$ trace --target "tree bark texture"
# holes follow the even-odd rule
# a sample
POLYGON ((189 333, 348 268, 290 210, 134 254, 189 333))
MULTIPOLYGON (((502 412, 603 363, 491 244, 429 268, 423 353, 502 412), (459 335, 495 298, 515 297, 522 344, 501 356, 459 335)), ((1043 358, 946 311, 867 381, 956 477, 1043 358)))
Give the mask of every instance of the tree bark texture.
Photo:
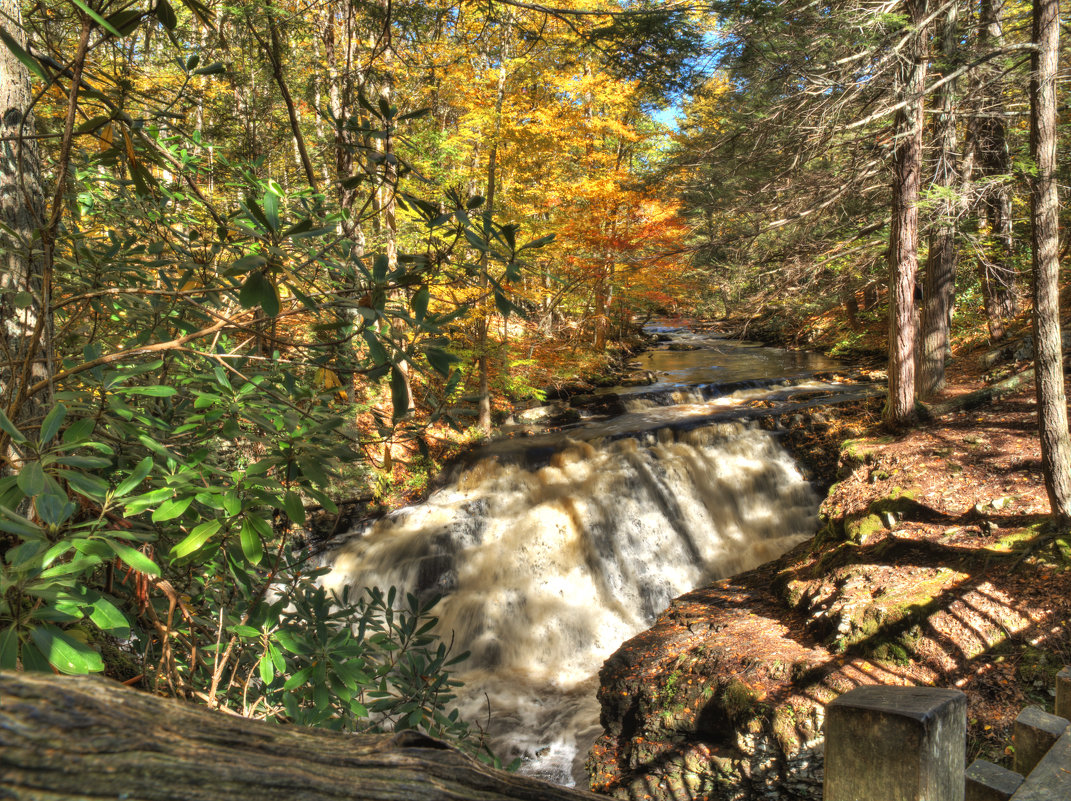
MULTIPOLYGON (((0 232, 0 402, 0 406, 19 425, 22 419, 41 417, 44 400, 20 404, 19 389, 48 378, 50 371, 50 305, 49 288, 44 278, 45 257, 38 234, 47 225, 39 156, 31 107, 32 92, 28 70, 8 48, 0 44, 0 170, 0 221, 13 233, 0 232)), ((23 46, 25 41, 21 25, 21 10, 19 0, 0 0, 0 24, 9 35, 23 46)))
POLYGON ((121 798, 133 801, 323 801, 334 799, 381 801, 504 801, 508 800, 580 801, 599 797, 486 767, 440 742, 413 732, 390 735, 349 735, 245 719, 136 691, 104 678, 0 672, 0 797, 17 801, 84 801, 121 798))
POLYGON ((896 425, 908 424, 914 417, 915 385, 915 349, 916 327, 914 296, 918 261, 918 202, 923 146, 923 93, 927 69, 926 48, 926 32, 921 25, 926 15, 926 0, 907 0, 905 7, 916 32, 909 52, 904 54, 899 70, 899 82, 902 94, 909 102, 896 114, 893 168, 893 194, 889 257, 890 310, 889 315, 889 394, 884 416, 887 422, 896 425))
MULTIPOLYGON (((979 264, 979 269, 990 339, 994 343, 1005 336, 1005 322, 1017 314, 1019 305, 1016 283, 1016 273, 1012 258, 1014 251, 1011 188, 1006 178, 1011 172, 1011 161, 1007 142, 1001 68, 996 62, 988 61, 980 69, 981 80, 979 120, 976 127, 979 162, 983 176, 987 179, 982 199, 990 239, 979 264)), ((1003 46, 1003 0, 983 0, 980 7, 979 49, 983 55, 991 48, 1003 46)))
POLYGON ((1058 0, 1033 0, 1033 40, 1037 47, 1032 57, 1031 96, 1031 149, 1037 172, 1032 182, 1033 310, 1038 421, 1044 477, 1053 515, 1061 519, 1071 519, 1071 438, 1068 431, 1067 404, 1064 381, 1059 311, 1059 237, 1058 224, 1059 204, 1056 179, 1056 134, 1057 110, 1056 83, 1060 21, 1058 0))
MULTIPOLYGON (((956 151, 957 145, 955 102, 956 88, 954 81, 943 86, 938 93, 938 114, 934 127, 934 137, 937 146, 934 167, 934 187, 940 191, 930 235, 924 286, 919 352, 918 394, 921 399, 929 398, 945 386, 945 363, 950 341, 950 324, 959 254, 956 241, 958 202, 955 197, 959 174, 956 151)), ((941 62, 944 73, 954 69, 958 39, 958 7, 952 3, 942 25, 941 42, 941 62)))
MULTIPOLYGON (((507 59, 509 52, 508 42, 505 42, 498 76, 492 136, 489 150, 484 211, 484 233, 490 246, 497 187, 497 158, 507 78, 507 59)), ((488 435, 492 429, 488 355, 489 312, 485 312, 478 323, 477 338, 478 404, 478 429, 488 435)), ((480 254, 481 292, 485 294, 489 283, 486 275, 489 263, 487 250, 480 254)))

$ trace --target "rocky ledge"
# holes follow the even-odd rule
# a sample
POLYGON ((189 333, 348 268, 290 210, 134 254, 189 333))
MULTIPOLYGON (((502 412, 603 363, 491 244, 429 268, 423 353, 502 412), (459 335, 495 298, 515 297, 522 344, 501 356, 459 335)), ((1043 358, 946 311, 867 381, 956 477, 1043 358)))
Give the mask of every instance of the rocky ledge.
POLYGON ((787 613, 771 589, 781 566, 781 561, 687 594, 674 601, 652 628, 624 644, 603 666, 599 695, 605 732, 591 751, 588 766, 594 790, 624 799, 751 799, 818 798, 821 794, 821 751, 822 700, 794 690, 794 683, 828 660, 829 653, 819 645, 796 641, 782 617, 787 613))

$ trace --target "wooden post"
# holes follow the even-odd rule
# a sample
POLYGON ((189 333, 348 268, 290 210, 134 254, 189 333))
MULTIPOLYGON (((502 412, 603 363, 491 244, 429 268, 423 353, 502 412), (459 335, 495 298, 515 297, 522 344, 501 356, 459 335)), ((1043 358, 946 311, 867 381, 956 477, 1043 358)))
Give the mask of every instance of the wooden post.
POLYGON ((1008 801, 1024 782, 1024 776, 985 760, 977 759, 966 770, 965 801, 1008 801))
POLYGON ((1068 720, 1046 713, 1038 707, 1028 707, 1022 711, 1015 721, 1013 730, 1014 762, 1014 771, 1026 777, 1030 773, 1069 726, 1068 720))
POLYGON ((961 691, 932 688, 867 686, 848 691, 827 707, 824 801, 963 801, 966 733, 966 697, 961 691))
POLYGON ((1056 675, 1056 690, 1055 713, 1058 716, 1071 721, 1071 666, 1066 666, 1056 675))

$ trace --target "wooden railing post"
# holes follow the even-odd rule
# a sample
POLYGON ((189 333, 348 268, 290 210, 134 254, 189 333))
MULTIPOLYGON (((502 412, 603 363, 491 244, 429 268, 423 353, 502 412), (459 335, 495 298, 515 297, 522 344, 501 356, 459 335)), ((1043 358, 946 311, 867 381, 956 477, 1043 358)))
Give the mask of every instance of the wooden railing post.
POLYGON ((827 709, 824 801, 963 801, 966 740, 966 696, 958 690, 911 687, 864 686, 851 690, 833 701, 827 709))
POLYGON ((1060 717, 1071 720, 1071 666, 1066 666, 1056 674, 1056 689, 1055 714, 1060 717))

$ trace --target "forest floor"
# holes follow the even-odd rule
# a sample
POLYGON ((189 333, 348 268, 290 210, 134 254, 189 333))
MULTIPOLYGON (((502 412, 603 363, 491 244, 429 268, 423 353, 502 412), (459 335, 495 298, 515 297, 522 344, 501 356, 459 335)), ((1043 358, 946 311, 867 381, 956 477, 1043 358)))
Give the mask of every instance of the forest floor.
MULTIPOLYGON (((597 743, 591 763, 595 788, 621 795, 641 777, 650 788, 651 765, 666 784, 676 780, 668 764, 688 764, 689 754, 703 739, 704 720, 728 719, 742 732, 770 729, 787 755, 818 743, 823 705, 852 687, 872 683, 957 687, 968 695, 968 762, 979 757, 1011 767, 1011 724, 1024 707, 1035 704, 1052 712, 1056 671, 1071 662, 1071 533, 1051 527, 1041 469, 1032 381, 1010 395, 970 410, 949 413, 895 433, 881 425, 881 399, 823 409, 785 439, 811 474, 835 479, 822 506, 820 534, 772 563, 681 596, 650 629, 624 645, 603 669, 601 696, 612 735, 597 743)), ((983 365, 986 344, 961 341, 948 369, 948 384, 936 401, 949 401, 1030 366, 1009 354, 1002 365, 983 365)), ((884 365, 871 358, 869 373, 883 379, 884 365)), ((724 753, 739 755, 741 739, 724 753)))
MULTIPOLYGON (((811 626, 820 609, 826 619, 851 617, 851 631, 826 633, 826 642, 842 652, 840 671, 847 675, 880 677, 880 681, 959 687, 969 696, 969 760, 979 756, 1010 765, 1011 724, 1025 705, 1039 705, 1052 712, 1056 671, 1071 662, 1071 531, 1052 526, 1041 466, 1034 383, 1029 381, 1013 392, 975 408, 941 415, 898 433, 882 428, 880 401, 839 411, 827 434, 827 446, 837 448, 839 474, 821 509, 829 524, 811 551, 786 564, 779 579, 786 598, 797 603, 811 626)), ((1030 350, 1017 344, 1027 333, 1027 314, 1013 326, 999 359, 975 326, 970 335, 957 337, 944 388, 931 402, 936 408, 1032 367, 1030 350)), ((884 376, 884 363, 873 371, 884 376)))

